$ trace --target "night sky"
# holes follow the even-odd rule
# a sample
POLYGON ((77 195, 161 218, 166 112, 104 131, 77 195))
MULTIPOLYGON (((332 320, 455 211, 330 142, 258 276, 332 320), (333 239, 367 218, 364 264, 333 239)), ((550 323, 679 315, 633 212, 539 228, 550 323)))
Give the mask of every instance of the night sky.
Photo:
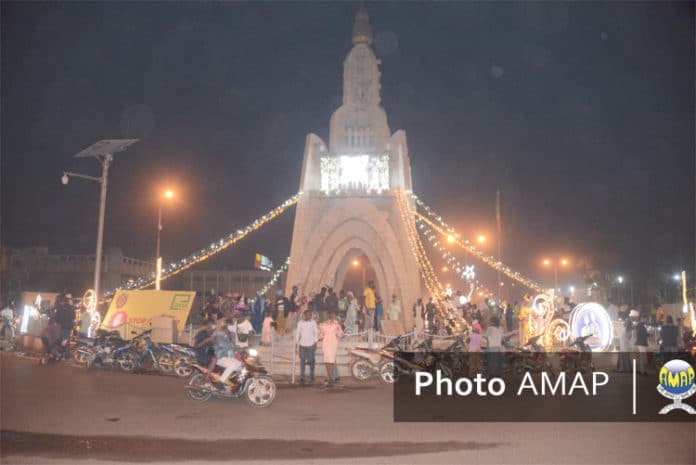
MULTIPOLYGON (((646 276, 695 266, 694 73, 694 2, 430 3, 366 3, 375 38, 373 46, 382 63, 382 99, 392 131, 407 130, 415 192, 464 234, 495 233, 495 190, 502 190, 503 257, 511 266, 536 278, 544 276, 538 264, 543 255, 564 254, 577 260, 588 256, 607 270, 646 276)), ((63 169, 99 175, 98 162, 71 156, 101 138, 139 137, 142 141, 116 157, 109 178, 105 246, 118 246, 129 256, 150 260, 154 257, 158 190, 173 185, 179 200, 164 210, 163 255, 174 260, 254 220, 298 190, 305 135, 314 131, 328 142, 328 118, 341 101, 342 63, 349 49, 356 3, 2 3, 2 244, 16 247, 47 245, 54 252, 93 253, 98 209, 98 185, 75 179, 63 187, 59 179, 63 169)), ((232 268, 250 268, 253 253, 260 250, 280 262, 288 255, 294 209, 212 264, 232 268)))

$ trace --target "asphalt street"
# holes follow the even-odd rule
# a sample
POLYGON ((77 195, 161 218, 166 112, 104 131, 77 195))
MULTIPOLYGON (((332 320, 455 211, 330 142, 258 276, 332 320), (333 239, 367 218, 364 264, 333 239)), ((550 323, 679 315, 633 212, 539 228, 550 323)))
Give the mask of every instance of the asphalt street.
POLYGON ((152 375, 132 375, 102 370, 88 370, 68 364, 40 367, 35 360, 2 353, 1 358, 0 400, 2 439, 0 454, 2 463, 124 463, 203 463, 236 461, 242 463, 408 463, 429 464, 433 463, 666 464, 696 464, 696 423, 393 423, 392 418, 392 387, 375 382, 361 384, 348 380, 343 388, 328 389, 282 385, 272 407, 256 410, 237 400, 194 403, 185 396, 182 379, 152 375))

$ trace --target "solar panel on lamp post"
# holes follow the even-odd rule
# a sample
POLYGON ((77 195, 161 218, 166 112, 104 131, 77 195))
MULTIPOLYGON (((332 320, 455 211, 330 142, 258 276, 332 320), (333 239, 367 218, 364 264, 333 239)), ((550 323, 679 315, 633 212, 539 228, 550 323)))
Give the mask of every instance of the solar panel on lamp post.
POLYGON ((99 141, 84 149, 75 155, 75 158, 82 158, 93 157, 99 161, 102 166, 102 173, 101 177, 96 177, 70 172, 64 172, 61 181, 64 185, 69 183, 69 177, 76 177, 99 182, 101 186, 96 250, 95 259, 94 284, 94 290, 96 298, 95 307, 98 305, 100 286, 104 222, 108 175, 108 170, 110 165, 113 160, 113 155, 125 150, 130 146, 138 141, 138 139, 105 139, 99 141))

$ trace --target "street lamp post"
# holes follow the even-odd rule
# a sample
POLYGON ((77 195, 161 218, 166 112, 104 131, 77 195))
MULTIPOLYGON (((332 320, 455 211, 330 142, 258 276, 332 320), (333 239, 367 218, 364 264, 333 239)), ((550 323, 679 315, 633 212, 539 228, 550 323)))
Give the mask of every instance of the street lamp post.
POLYGON ((549 266, 553 266, 554 278, 554 294, 558 288, 558 269, 559 263, 563 267, 568 266, 570 262, 566 258, 562 258, 557 260, 543 259, 543 265, 548 267, 549 266))
MULTIPOLYGON (((162 259, 160 255, 160 247, 161 239, 160 239, 162 228, 162 198, 159 202, 158 215, 157 233, 156 248, 156 272, 155 289, 160 290, 161 277, 162 265, 162 259)), ((172 190, 168 190, 163 193, 163 198, 167 199, 171 199, 174 197, 174 193, 172 190)))
POLYGON ((100 288, 104 222, 108 177, 108 170, 113 159, 113 154, 124 151, 131 145, 138 141, 138 139, 107 139, 99 141, 76 154, 74 158, 79 158, 94 157, 102 164, 102 174, 100 178, 71 172, 64 172, 61 178, 61 182, 67 186, 70 177, 75 177, 99 182, 101 186, 100 193, 100 201, 95 259, 94 284, 95 300, 95 308, 98 303, 100 288))

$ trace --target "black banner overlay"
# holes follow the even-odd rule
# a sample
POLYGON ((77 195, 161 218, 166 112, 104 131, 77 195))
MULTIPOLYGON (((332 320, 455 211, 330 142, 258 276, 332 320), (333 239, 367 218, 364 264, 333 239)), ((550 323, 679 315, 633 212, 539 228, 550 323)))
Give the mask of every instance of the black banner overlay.
MULTIPOLYGON (((641 353, 585 353, 581 354, 555 353, 522 354, 516 353, 452 353, 436 352, 422 353, 400 352, 395 354, 398 367, 396 371, 397 380, 394 385, 393 408, 394 422, 460 422, 479 421, 530 422, 541 421, 598 422, 665 421, 696 422, 696 416, 680 408, 669 408, 666 414, 658 413, 673 402, 686 404, 696 408, 696 394, 676 401, 663 395, 658 388, 661 384, 660 371, 663 364, 674 359, 684 360, 696 368, 696 363, 686 354, 672 354, 668 356, 651 356, 646 360, 647 374, 639 374, 641 353), (628 357, 628 371, 619 373, 616 369, 619 357, 628 357), (423 367, 420 371, 412 371, 413 366, 423 367), (634 359, 636 370, 634 375, 633 366, 634 359)), ((693 371, 686 373, 662 379, 674 386, 694 391, 693 371)))

